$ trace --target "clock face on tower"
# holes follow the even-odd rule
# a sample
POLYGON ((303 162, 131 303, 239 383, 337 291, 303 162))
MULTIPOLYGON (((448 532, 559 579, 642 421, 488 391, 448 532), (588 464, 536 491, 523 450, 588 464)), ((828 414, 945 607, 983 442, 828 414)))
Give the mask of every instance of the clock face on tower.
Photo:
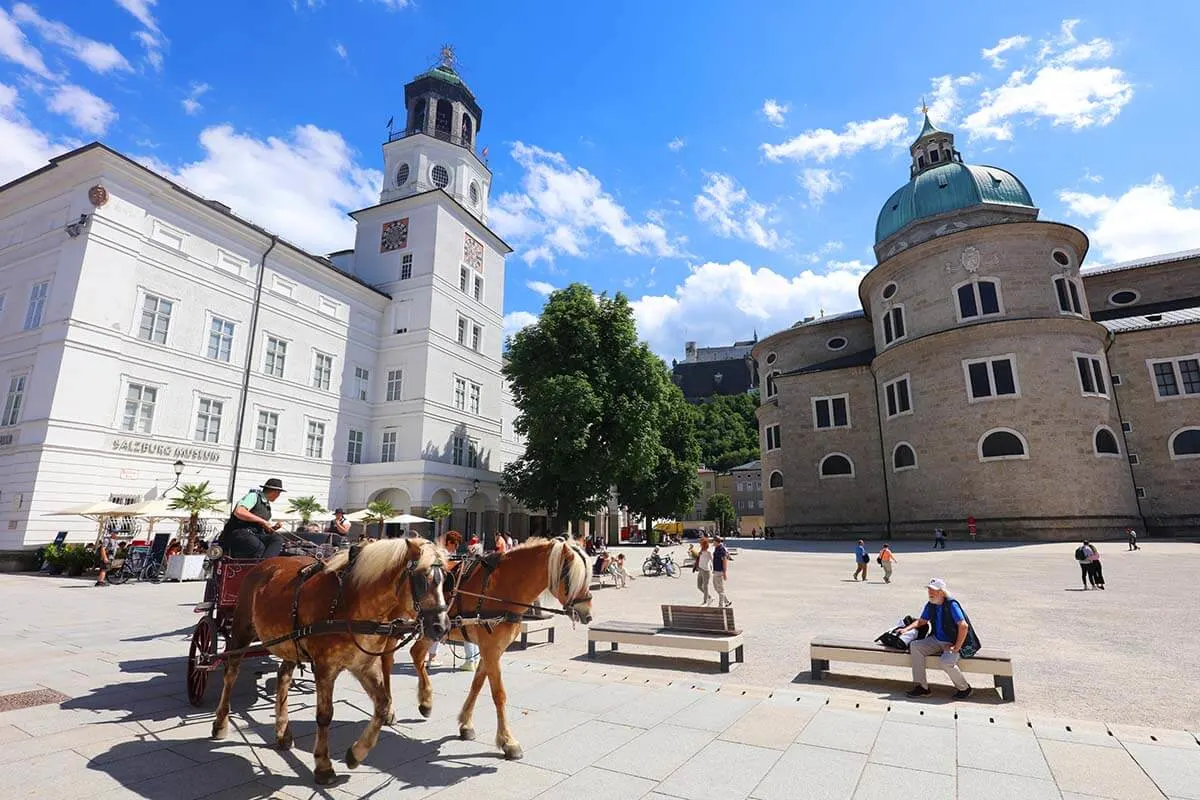
POLYGON ((387 252, 405 248, 407 244, 409 221, 407 217, 384 223, 382 227, 380 252, 387 252))

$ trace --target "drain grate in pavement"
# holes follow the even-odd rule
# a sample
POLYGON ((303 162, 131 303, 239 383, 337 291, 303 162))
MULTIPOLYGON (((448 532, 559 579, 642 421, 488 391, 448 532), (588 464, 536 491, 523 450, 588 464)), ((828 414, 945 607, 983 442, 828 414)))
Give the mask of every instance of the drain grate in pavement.
POLYGON ((37 690, 4 695, 0 695, 0 712, 9 711, 33 707, 41 705, 59 703, 71 699, 68 695, 49 689, 37 690))

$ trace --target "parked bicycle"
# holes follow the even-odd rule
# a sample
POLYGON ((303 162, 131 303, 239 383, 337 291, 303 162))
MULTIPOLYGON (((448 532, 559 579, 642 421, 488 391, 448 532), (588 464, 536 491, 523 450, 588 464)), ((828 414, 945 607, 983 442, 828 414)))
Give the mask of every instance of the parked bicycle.
POLYGON ((112 584, 121 584, 131 579, 140 580, 146 580, 156 583, 160 582, 165 571, 164 564, 152 557, 150 546, 135 546, 129 548, 119 568, 110 569, 106 579, 112 584))
POLYGON ((670 577, 680 578, 681 571, 678 565, 675 563, 671 554, 661 555, 657 553, 652 553, 643 563, 642 567, 643 575, 650 577, 659 576, 665 574, 670 577))

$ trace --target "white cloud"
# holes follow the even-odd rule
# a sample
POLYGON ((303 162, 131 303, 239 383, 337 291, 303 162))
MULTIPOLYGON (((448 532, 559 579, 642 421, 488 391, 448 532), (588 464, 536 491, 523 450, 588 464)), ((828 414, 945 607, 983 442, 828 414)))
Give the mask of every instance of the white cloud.
POLYGON ((1068 125, 1077 130, 1095 125, 1104 126, 1112 122, 1133 98, 1134 89, 1123 70, 1112 66, 1084 65, 1090 61, 1102 61, 1112 57, 1114 50, 1112 43, 1099 37, 1080 43, 1073 32, 1079 20, 1065 20, 1057 37, 1043 41, 1034 62, 1011 73, 1002 86, 982 92, 978 109, 967 117, 963 124, 973 137, 1009 140, 1013 139, 1013 121, 1049 119, 1054 126, 1068 125))
POLYGON ((527 288, 542 296, 548 296, 557 289, 550 283, 542 281, 531 280, 526 282, 527 288))
POLYGON ((44 78, 53 80, 57 78, 46 65, 40 52, 32 46, 13 18, 4 9, 0 7, 0 56, 44 78))
POLYGON ((828 129, 815 129, 806 131, 791 139, 777 145, 763 144, 761 148, 767 158, 773 161, 785 159, 801 160, 811 158, 821 162, 842 156, 850 156, 865 148, 880 149, 903 138, 908 128, 908 121, 897 113, 888 117, 861 122, 857 121, 848 122, 842 134, 828 129))
POLYGON ((654 222, 636 223, 611 194, 605 191, 599 179, 583 168, 571 166, 562 155, 517 141, 512 147, 511 156, 524 170, 519 191, 502 194, 490 208, 490 222, 500 235, 526 248, 521 257, 530 264, 540 260, 552 262, 557 255, 581 256, 596 247, 594 239, 598 234, 626 253, 669 257, 678 255, 682 240, 672 240, 664 227, 654 222))
POLYGON ((1021 35, 1002 38, 994 47, 981 50, 981 56, 985 59, 989 60, 994 68, 999 69, 1003 68, 1006 62, 999 56, 1005 52, 1022 48, 1031 42, 1030 37, 1021 35))
POLYGON ((811 263, 818 263, 826 257, 834 252, 840 251, 844 246, 843 242, 834 240, 826 241, 817 251, 811 253, 803 254, 802 259, 811 263))
POLYGON ((188 96, 181 102, 186 114, 193 116, 199 113, 203 107, 199 100, 199 98, 208 92, 211 88, 209 84, 205 83, 192 82, 190 88, 188 96))
POLYGON ((377 202, 383 175, 376 170, 363 168, 355 160, 356 154, 339 133, 308 125, 296 126, 287 138, 271 137, 262 140, 236 131, 230 124, 206 128, 198 138, 205 155, 196 162, 173 166, 148 158, 142 160, 198 194, 230 206, 234 213, 260 225, 319 255, 352 246, 356 227, 345 213, 377 202))
POLYGON ((410 4, 410 0, 375 0, 379 3, 391 10, 399 10, 405 8, 410 4))
POLYGON ((336 42, 334 48, 335 53, 344 61, 348 61, 348 50, 342 42, 336 42))
POLYGON ((707 223, 710 230, 725 238, 736 238, 751 242, 766 249, 775 249, 782 243, 778 232, 768 227, 768 208, 764 205, 753 201, 746 190, 738 185, 735 179, 722 173, 707 173, 708 182, 694 200, 693 211, 698 219, 707 223))
POLYGON ((667 144, 668 149, 674 152, 677 152, 686 146, 686 141, 680 137, 676 137, 667 144))
POLYGON ((63 23, 43 18, 34 7, 24 3, 19 3, 13 6, 12 17, 19 22, 33 27, 45 40, 62 48, 94 71, 102 74, 114 71, 132 71, 132 67, 123 55, 111 44, 99 42, 77 34, 69 27, 63 23))
POLYGON ((47 101, 47 108, 51 111, 66 117, 78 129, 94 136, 101 136, 119 116, 111 104, 82 87, 67 84, 57 87, 54 92, 47 101))
POLYGON ((67 141, 57 142, 34 127, 19 109, 19 96, 16 89, 0 82, 0 185, 46 164, 50 158, 75 147, 76 143, 67 141))
POLYGON ((806 270, 790 277, 765 267, 755 269, 737 260, 730 263, 710 262, 693 268, 688 276, 669 294, 644 296, 631 302, 640 334, 655 352, 668 359, 679 352, 684 341, 695 340, 702 345, 726 344, 747 338, 754 329, 762 336, 788 327, 804 316, 837 313, 860 308, 856 288, 869 267, 857 261, 830 262, 822 273, 806 270))
POLYGON ((144 26, 145 30, 137 31, 133 34, 145 50, 144 59, 157 71, 161 71, 163 66, 163 56, 161 51, 166 43, 166 39, 162 34, 152 11, 153 7, 157 4, 157 0, 113 0, 116 4, 127 11, 144 26))
POLYGON ((955 124, 957 120, 957 115, 961 102, 958 89, 970 86, 977 82, 980 76, 975 74, 960 76, 943 75, 931 79, 932 91, 931 100, 928 104, 928 113, 931 119, 935 124, 943 127, 955 124))
POLYGON ((1089 237, 1105 262, 1112 263, 1200 247, 1200 208, 1177 204, 1175 190, 1161 175, 1155 174, 1148 183, 1133 186, 1117 198, 1065 190, 1059 192, 1059 198, 1070 212, 1088 220, 1089 237))
POLYGON ((513 311, 504 315, 503 320, 503 336, 506 338, 514 334, 518 331, 524 328, 537 323, 539 318, 538 315, 524 311, 513 311))
POLYGON ((840 190, 843 185, 839 176, 830 169, 806 168, 799 177, 800 183, 808 193, 811 205, 821 205, 826 195, 840 190))
POLYGON ((762 112, 769 122, 780 127, 785 124, 785 116, 790 110, 789 104, 780 104, 774 98, 769 98, 764 101, 762 108, 762 112))

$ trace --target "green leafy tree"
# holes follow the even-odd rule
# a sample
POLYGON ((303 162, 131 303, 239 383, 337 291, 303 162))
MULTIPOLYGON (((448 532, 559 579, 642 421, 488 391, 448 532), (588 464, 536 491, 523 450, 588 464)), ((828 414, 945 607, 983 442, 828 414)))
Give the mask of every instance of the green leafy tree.
POLYGON ((657 438, 648 460, 627 466, 627 472, 618 479, 616 486, 620 502, 635 514, 643 516, 648 540, 655 519, 662 517, 679 518, 691 511, 700 490, 697 473, 700 461, 700 450, 696 434, 697 412, 684 398, 681 392, 670 380, 665 364, 646 349, 641 356, 656 361, 658 388, 653 420, 657 438))
POLYGON ((504 373, 510 383, 519 413, 513 427, 526 441, 525 454, 505 468, 502 489, 527 507, 544 509, 553 517, 555 533, 564 531, 570 520, 587 518, 607 502, 613 484, 633 471, 631 464, 654 463, 659 443, 653 420, 659 379, 653 362, 642 356, 630 305, 624 296, 596 295, 582 283, 552 293, 537 323, 524 328, 509 340, 504 373))
POLYGON ((434 521, 435 525, 435 535, 441 534, 441 521, 451 516, 453 509, 451 504, 447 503, 442 503, 430 506, 426 513, 428 517, 434 521))
POLYGON ((324 513, 328 510, 322 506, 314 496, 303 496, 288 499, 288 511, 299 515, 302 521, 306 526, 314 515, 324 513))
POLYGON ((383 530, 384 522, 397 514, 397 510, 390 501, 384 500, 376 500, 369 503, 366 509, 367 513, 363 519, 364 523, 369 524, 373 522, 377 522, 379 526, 379 535, 375 538, 383 538, 383 530))
POLYGON ((195 553, 197 544, 199 514, 221 507, 221 500, 211 493, 208 480, 198 484, 184 484, 178 487, 179 496, 172 499, 168 507, 172 510, 183 510, 189 513, 188 539, 185 553, 195 553))
POLYGON ((713 494, 709 499, 706 510, 705 518, 712 519, 717 524, 719 533, 723 535, 731 529, 736 517, 732 501, 727 494, 713 494))
POLYGON ((756 392, 744 394, 712 397, 699 404, 696 409, 700 416, 697 425, 702 464, 719 471, 759 458, 759 431, 756 409, 758 405, 756 392))

